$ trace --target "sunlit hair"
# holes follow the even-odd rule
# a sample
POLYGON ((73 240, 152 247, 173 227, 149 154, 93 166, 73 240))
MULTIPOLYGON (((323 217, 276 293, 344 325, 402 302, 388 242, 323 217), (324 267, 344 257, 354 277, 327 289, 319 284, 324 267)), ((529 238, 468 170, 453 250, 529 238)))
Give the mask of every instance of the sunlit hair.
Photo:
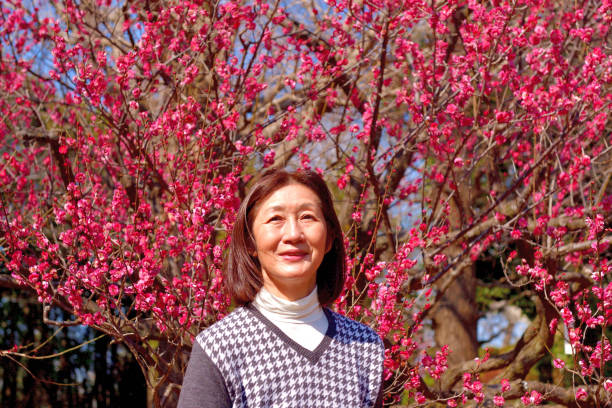
POLYGON ((344 284, 345 276, 345 255, 341 227, 334 209, 331 195, 325 183, 317 173, 310 171, 289 172, 278 169, 272 169, 265 172, 254 184, 239 208, 231 237, 226 265, 225 285, 236 304, 243 305, 253 300, 263 284, 263 279, 260 266, 257 258, 253 256, 256 246, 251 232, 254 217, 255 207, 266 199, 278 189, 291 184, 301 184, 312 190, 319 198, 325 219, 328 235, 327 239, 332 241, 331 249, 326 253, 318 270, 316 279, 318 291, 319 302, 323 305, 329 305, 339 296, 344 284))

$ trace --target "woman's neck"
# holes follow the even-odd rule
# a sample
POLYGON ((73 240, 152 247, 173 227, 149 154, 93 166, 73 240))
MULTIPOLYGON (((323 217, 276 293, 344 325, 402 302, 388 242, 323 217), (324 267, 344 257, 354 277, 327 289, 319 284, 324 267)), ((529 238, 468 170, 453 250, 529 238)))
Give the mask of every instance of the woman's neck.
POLYGON ((293 301, 282 299, 274 295, 263 286, 260 290, 253 301, 253 305, 265 315, 272 317, 276 321, 290 323, 310 323, 320 319, 324 314, 318 299, 317 287, 315 286, 314 290, 304 298, 293 301))

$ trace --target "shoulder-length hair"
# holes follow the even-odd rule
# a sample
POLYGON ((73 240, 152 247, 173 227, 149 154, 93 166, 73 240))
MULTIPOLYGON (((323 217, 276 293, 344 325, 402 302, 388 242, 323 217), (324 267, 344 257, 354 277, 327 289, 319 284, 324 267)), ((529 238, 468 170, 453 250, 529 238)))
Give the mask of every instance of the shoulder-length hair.
POLYGON ((331 249, 325 254, 321 264, 318 269, 316 279, 319 301, 324 306, 328 305, 338 298, 343 288, 345 280, 345 253, 341 228, 333 204, 330 192, 325 183, 317 173, 310 171, 289 172, 279 169, 272 169, 265 172, 255 183, 239 208, 232 232, 226 265, 225 285, 233 300, 240 306, 253 301, 263 284, 263 279, 259 262, 253 255, 256 248, 252 232, 253 213, 256 206, 278 189, 291 184, 301 184, 312 190, 319 198, 327 229, 327 238, 332 240, 331 249))

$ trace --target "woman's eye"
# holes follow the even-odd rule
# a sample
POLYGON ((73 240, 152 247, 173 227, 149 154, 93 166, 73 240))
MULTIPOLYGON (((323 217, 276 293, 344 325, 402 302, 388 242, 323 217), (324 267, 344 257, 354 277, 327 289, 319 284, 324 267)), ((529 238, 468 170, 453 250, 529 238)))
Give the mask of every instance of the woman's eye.
POLYGON ((302 214, 302 219, 310 220, 314 220, 317 218, 312 214, 304 214, 303 216, 302 214))
POLYGON ((269 222, 274 222, 281 221, 282 219, 282 217, 278 216, 274 216, 269 219, 269 222))

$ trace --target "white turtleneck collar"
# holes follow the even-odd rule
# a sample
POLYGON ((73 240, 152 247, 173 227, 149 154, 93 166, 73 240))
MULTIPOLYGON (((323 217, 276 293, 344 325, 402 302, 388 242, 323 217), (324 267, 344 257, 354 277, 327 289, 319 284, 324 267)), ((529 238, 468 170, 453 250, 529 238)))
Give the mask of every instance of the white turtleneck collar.
POLYGON ((318 295, 316 285, 314 289, 310 294, 303 298, 293 301, 280 298, 274 295, 263 286, 254 299, 253 305, 261 312, 265 311, 274 315, 275 320, 282 321, 289 323, 308 323, 320 317, 324 314, 318 300, 318 295))
POLYGON ((314 290, 304 298, 293 301, 279 298, 263 287, 259 291, 252 304, 257 310, 280 329, 293 340, 302 346, 310 350, 314 350, 323 339, 325 335, 328 325, 327 318, 319 302, 318 297, 317 287, 315 286, 314 290))

